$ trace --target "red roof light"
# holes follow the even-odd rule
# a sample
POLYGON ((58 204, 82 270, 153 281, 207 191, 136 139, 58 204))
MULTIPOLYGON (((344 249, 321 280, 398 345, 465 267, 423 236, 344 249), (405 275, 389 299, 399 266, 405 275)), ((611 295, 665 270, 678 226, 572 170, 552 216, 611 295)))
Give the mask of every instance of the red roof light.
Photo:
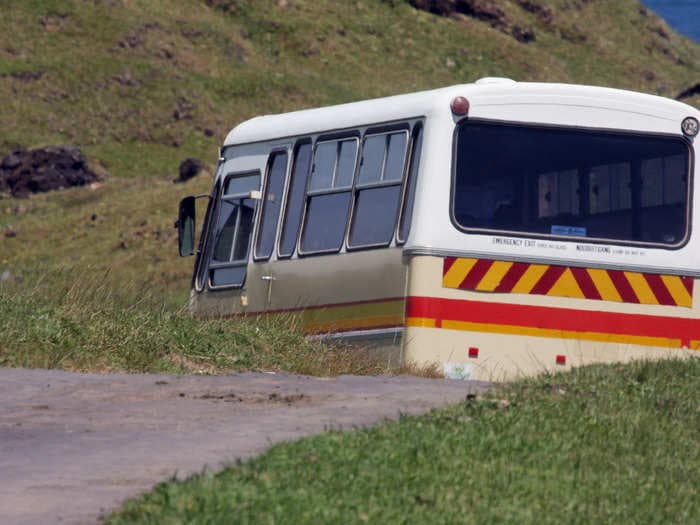
POLYGON ((452 101, 450 106, 453 114, 457 116, 463 116, 467 115, 470 106, 469 102, 465 97, 461 96, 456 96, 452 101))

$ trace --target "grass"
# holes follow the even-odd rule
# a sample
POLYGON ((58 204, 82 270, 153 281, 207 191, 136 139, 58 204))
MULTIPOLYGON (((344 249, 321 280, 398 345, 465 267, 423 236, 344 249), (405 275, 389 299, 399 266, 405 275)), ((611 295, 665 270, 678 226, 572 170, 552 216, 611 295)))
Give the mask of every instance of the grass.
POLYGON ((700 417, 700 359, 586 367, 567 373, 527 380, 421 417, 403 417, 397 422, 350 432, 334 432, 273 447, 263 456, 216 473, 203 473, 183 482, 167 481, 148 494, 129 502, 105 521, 111 525, 131 523, 189 524, 242 523, 554 523, 700 523, 697 487, 700 482, 700 446, 697 439, 700 417))
POLYGON ((251 116, 443 86, 489 75, 509 76, 519 80, 546 80, 606 85, 674 96, 696 82, 700 71, 700 47, 674 33, 656 16, 640 13, 637 0, 572 2, 568 0, 547 0, 553 15, 548 21, 524 9, 514 0, 498 1, 511 23, 533 30, 537 38, 527 45, 473 17, 445 18, 414 9, 404 1, 371 0, 355 3, 350 11, 342 2, 302 0, 283 2, 276 0, 149 0, 105 2, 78 0, 66 2, 7 0, 3 3, 3 30, 0 34, 0 97, 7 102, 0 107, 0 150, 17 143, 30 146, 58 143, 77 143, 119 177, 142 177, 177 168, 172 160, 192 156, 210 159, 229 128, 251 116), (40 72, 33 80, 16 76, 22 72, 40 72))
POLYGON ((233 370, 280 370, 312 375, 377 374, 392 372, 430 372, 417 369, 396 370, 361 350, 329 345, 305 339, 293 316, 256 319, 194 319, 185 309, 168 307, 147 292, 125 289, 114 289, 98 280, 80 279, 66 289, 56 283, 70 283, 70 278, 58 272, 38 279, 32 288, 0 285, 0 366, 67 369, 76 371, 194 373, 215 373, 233 370))

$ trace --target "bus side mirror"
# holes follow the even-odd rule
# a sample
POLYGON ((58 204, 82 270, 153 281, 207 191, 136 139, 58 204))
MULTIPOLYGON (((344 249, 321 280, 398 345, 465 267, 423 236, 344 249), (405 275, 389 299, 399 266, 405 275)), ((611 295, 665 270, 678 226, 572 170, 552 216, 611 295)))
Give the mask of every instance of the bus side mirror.
POLYGON ((178 219, 176 225, 178 232, 178 241, 179 253, 180 257, 193 255, 195 252, 194 244, 195 240, 195 229, 196 211, 195 204, 196 196, 187 196, 180 201, 178 219))

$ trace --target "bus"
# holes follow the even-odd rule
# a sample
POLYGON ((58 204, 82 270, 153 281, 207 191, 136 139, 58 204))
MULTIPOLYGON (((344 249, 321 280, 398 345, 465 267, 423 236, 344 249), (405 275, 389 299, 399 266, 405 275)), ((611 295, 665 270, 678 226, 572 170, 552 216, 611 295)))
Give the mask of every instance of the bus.
POLYGON ((700 226, 694 204, 699 110, 667 98, 609 88, 547 83, 523 83, 501 78, 483 78, 473 83, 334 106, 257 117, 235 126, 224 140, 198 243, 195 248, 195 195, 181 200, 178 222, 180 255, 195 255, 189 307, 193 315, 230 317, 295 312, 307 333, 370 347, 395 362, 438 363, 448 375, 477 379, 504 380, 599 362, 622 362, 634 359, 693 355, 700 346, 700 300, 695 282, 700 276, 700 226))

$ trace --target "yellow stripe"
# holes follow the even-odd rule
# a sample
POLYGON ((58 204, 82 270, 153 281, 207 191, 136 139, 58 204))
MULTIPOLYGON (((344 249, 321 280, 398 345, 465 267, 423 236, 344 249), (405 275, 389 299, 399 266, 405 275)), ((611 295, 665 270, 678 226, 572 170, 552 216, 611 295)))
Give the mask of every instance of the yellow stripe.
POLYGON ((338 319, 333 321, 321 322, 312 322, 305 325, 305 331, 311 333, 326 332, 338 330, 369 329, 376 327, 381 327, 397 325, 403 325, 403 317, 395 315, 384 315, 371 317, 348 319, 338 319))
POLYGON ((431 318, 411 317, 406 318, 406 325, 413 327, 427 327, 434 328, 436 325, 436 320, 431 318))
POLYGON ((552 296, 579 298, 585 298, 585 297, 578 284, 573 274, 568 267, 560 276, 547 294, 547 295, 552 296))
POLYGON ((477 262, 477 259, 465 258, 457 258, 447 273, 443 277, 443 286, 450 288, 458 288, 461 283, 477 262))
POLYGON ((306 323, 321 322, 331 322, 340 319, 357 319, 388 315, 402 315, 404 311, 404 300, 397 300, 395 301, 387 301, 350 305, 330 305, 320 308, 309 308, 301 312, 303 319, 306 323))
POLYGON ((691 340, 690 342, 690 346, 689 348, 693 350, 700 350, 700 340, 691 340))
POLYGON ((606 270, 598 269, 586 269, 602 299, 606 301, 611 301, 622 302, 622 299, 620 295, 606 270))
POLYGON ((521 293, 528 294, 534 287, 549 267, 548 265, 543 265, 531 264, 521 277, 513 288, 511 293, 521 293))
POLYGON ((565 339, 576 339, 601 342, 617 343, 674 348, 681 348, 681 340, 666 338, 592 332, 581 332, 506 325, 490 324, 442 320, 442 328, 456 330, 530 336, 565 339))
POLYGON ((362 328, 368 328, 379 326, 402 325, 405 305, 404 301, 400 299, 366 303, 343 305, 329 305, 322 308, 311 308, 299 312, 305 332, 318 332, 362 328))
POLYGON ((678 306, 692 307, 692 298, 685 287, 682 282, 681 277, 676 276, 662 275, 661 278, 666 287, 678 306))
POLYGON ((478 284, 475 289, 479 291, 493 291, 500 283, 502 279, 513 264, 512 262, 495 261, 478 284))
POLYGON ((647 282, 642 274, 631 272, 624 272, 624 274, 636 294, 638 299, 641 304, 659 304, 657 299, 647 282))

